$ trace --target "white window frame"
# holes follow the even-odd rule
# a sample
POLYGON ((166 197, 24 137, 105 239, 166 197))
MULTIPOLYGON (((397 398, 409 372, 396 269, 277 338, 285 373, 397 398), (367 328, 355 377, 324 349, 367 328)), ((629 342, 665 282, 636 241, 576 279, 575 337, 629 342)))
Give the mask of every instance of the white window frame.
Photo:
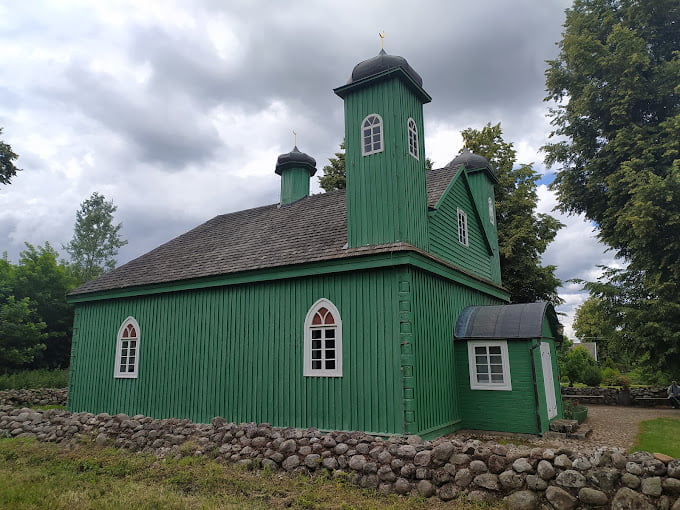
POLYGON ((488 202, 489 216, 490 222, 491 224, 495 224, 495 210, 494 201, 492 197, 488 197, 488 202))
POLYGON ((413 118, 409 117, 407 123, 409 154, 419 161, 419 141, 418 137, 417 124, 413 118))
POLYGON ((139 325, 135 318, 130 316, 124 320, 118 331, 117 337, 114 373, 114 378, 137 378, 138 376, 140 347, 141 343, 141 334, 139 325), (124 342, 129 341, 123 338, 124 330, 131 325, 134 327, 136 334, 134 352, 135 358, 132 371, 121 371, 120 367, 124 357, 125 359, 125 365, 129 367, 129 351, 130 345, 125 346, 126 351, 124 353, 124 342))
MULTIPOLYGON (((304 360, 303 375, 307 377, 343 377, 342 354, 342 323, 339 311, 331 301, 325 298, 321 298, 312 305, 309 310, 305 319, 304 328, 304 360), (335 329, 335 369, 329 369, 323 368, 317 369, 313 368, 312 358, 313 342, 312 336, 313 332, 321 330, 323 332, 329 329, 335 329), (332 326, 321 325, 317 326, 312 324, 313 319, 318 310, 325 307, 333 316, 336 323, 332 326)), ((321 364, 324 365, 326 360, 325 353, 325 345, 322 344, 322 353, 321 364)), ((320 340, 324 342, 325 338, 320 340)))
MULTIPOLYGON (((492 390, 511 391, 512 389, 509 358, 506 340, 494 340, 492 341, 468 341, 468 355, 470 388, 473 390, 492 390), (486 355, 489 356, 489 348, 493 347, 495 348, 500 347, 500 351, 503 381, 502 383, 494 382, 479 382, 478 377, 476 358, 476 347, 484 347, 486 351, 486 355)), ((488 361, 486 365, 490 367, 490 361, 487 357, 488 361)))
POLYGON ((458 225, 458 239, 460 243, 466 246, 469 246, 468 228, 467 213, 458 207, 457 211, 458 225))
POLYGON ((362 156, 366 156, 382 152, 384 151, 384 126, 382 117, 376 113, 371 113, 364 118, 361 124, 361 138, 362 156), (366 140, 365 129, 370 129, 370 133, 368 135, 370 142, 371 149, 367 151, 366 148, 366 140), (376 137, 375 129, 378 128, 378 141, 380 145, 379 149, 373 149, 376 142, 375 135, 376 137), (376 118, 378 122, 367 124, 370 118, 376 118))

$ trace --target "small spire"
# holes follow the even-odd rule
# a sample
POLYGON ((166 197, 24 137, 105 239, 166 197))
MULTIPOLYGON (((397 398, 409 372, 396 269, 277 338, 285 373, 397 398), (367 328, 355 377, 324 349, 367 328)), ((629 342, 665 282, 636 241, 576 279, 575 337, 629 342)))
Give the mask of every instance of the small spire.
POLYGON ((292 132, 294 136, 294 145, 296 148, 297 144, 297 134, 295 130, 292 130, 292 132))
POLYGON ((384 42, 385 34, 384 30, 380 32, 379 31, 379 36, 381 40, 381 49, 384 50, 384 42))

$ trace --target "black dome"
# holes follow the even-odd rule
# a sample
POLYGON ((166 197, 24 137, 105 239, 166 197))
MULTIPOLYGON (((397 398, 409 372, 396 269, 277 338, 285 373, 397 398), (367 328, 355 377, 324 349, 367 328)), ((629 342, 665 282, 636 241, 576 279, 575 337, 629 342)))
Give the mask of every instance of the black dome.
POLYGON ((378 56, 366 60, 356 65, 353 70, 348 85, 360 80, 394 68, 402 68, 418 85, 422 87, 422 79, 418 73, 409 65, 405 58, 399 56, 387 54, 382 48, 378 56))
POLYGON ((295 167, 305 167, 310 171, 310 175, 313 176, 316 172, 316 163, 315 159, 305 153, 300 152, 296 145, 290 153, 282 154, 277 158, 277 163, 275 169, 276 174, 281 175, 283 169, 295 167))
POLYGON ((465 148, 462 153, 457 156, 450 162, 445 167, 453 168, 462 165, 469 169, 474 169, 487 168, 493 171, 493 168, 487 159, 480 155, 475 154, 465 148))

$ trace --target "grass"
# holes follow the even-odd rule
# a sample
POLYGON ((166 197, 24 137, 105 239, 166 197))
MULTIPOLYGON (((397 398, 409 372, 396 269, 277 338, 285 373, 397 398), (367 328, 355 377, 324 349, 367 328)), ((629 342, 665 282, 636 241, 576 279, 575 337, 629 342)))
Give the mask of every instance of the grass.
POLYGON ((89 443, 70 450, 55 444, 41 443, 34 440, 0 439, 0 509, 117 509, 121 508, 150 509, 307 509, 352 510, 382 508, 399 510, 503 508, 499 505, 494 507, 460 501, 445 503, 433 498, 429 500, 411 497, 385 496, 371 490, 363 490, 345 481, 321 476, 289 476, 278 472, 246 470, 234 465, 225 465, 200 457, 185 457, 179 460, 167 459, 110 448, 100 449, 89 443))
POLYGON ((651 420, 643 421, 640 425, 640 430, 636 438, 636 442, 629 451, 645 451, 653 453, 662 453, 675 458, 680 458, 680 419, 670 418, 659 418, 651 420))
POLYGON ((38 370, 28 370, 10 374, 4 374, 0 375, 0 390, 15 389, 59 388, 66 388, 68 384, 68 370, 49 370, 42 369, 38 370))

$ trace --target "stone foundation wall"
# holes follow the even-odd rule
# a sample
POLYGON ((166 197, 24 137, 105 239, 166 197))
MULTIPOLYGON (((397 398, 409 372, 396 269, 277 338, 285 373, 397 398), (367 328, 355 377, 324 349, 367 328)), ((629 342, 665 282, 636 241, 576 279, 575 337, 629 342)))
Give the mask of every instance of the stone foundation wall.
POLYGON ((622 390, 610 387, 570 387, 562 386, 561 391, 563 398, 569 400, 573 400, 583 404, 618 405, 628 405, 652 407, 659 406, 671 406, 667 398, 666 388, 658 387, 638 387, 627 390, 622 390))
POLYGON ((433 441, 424 441, 417 436, 380 438, 357 432, 322 432, 315 429, 276 428, 266 424, 234 424, 215 417, 210 424, 194 424, 187 420, 173 419, 158 420, 142 416, 72 413, 57 408, 44 411, 0 405, 0 435, 11 437, 32 437, 38 440, 65 443, 89 441, 101 446, 112 445, 134 451, 143 451, 160 457, 197 455, 254 468, 266 468, 294 473, 319 473, 325 470, 333 476, 346 476, 361 487, 374 488, 385 493, 412 494, 449 500, 466 497, 473 500, 494 501, 505 498, 511 509, 536 509, 547 503, 557 510, 565 510, 579 507, 655 509, 680 510, 680 460, 642 452, 627 455, 621 450, 600 448, 587 453, 537 448, 529 450, 471 439, 465 440, 439 438, 433 441))
POLYGON ((27 407, 58 405, 65 406, 67 399, 67 389, 43 388, 45 389, 16 389, 0 391, 0 405, 9 405, 14 407, 21 406, 29 406, 27 407))

